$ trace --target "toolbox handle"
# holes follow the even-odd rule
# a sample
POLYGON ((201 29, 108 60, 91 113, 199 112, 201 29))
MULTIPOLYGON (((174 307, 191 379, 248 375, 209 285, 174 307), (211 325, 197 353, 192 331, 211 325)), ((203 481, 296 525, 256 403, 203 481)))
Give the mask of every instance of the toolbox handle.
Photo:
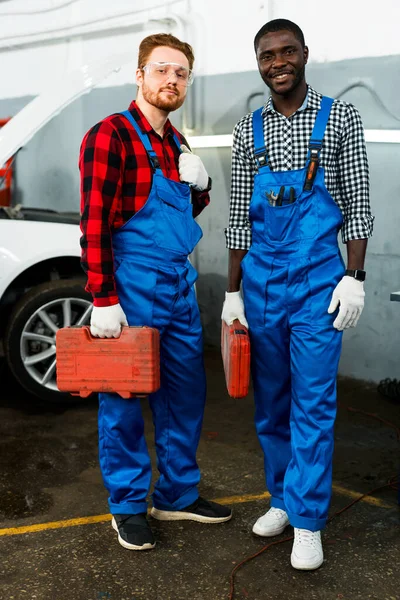
MULTIPOLYGON (((70 328, 79 329, 83 329, 85 334, 89 339, 94 340, 104 340, 113 341, 117 342, 121 337, 127 335, 127 330, 131 327, 129 326, 122 326, 120 336, 117 338, 102 338, 95 336, 92 335, 90 330, 90 326, 89 325, 85 325, 83 326, 73 326, 70 328)), ((135 327, 135 329, 139 328, 143 328, 145 326, 139 326, 139 327, 135 327)))
POLYGON ((233 328, 233 333, 235 334, 244 335, 248 335, 248 329, 238 320, 240 319, 235 319, 230 327, 231 327, 235 325, 237 322, 236 327, 238 327, 237 329, 234 327, 233 328))
POLYGON ((95 336, 92 335, 90 330, 90 326, 89 325, 85 325, 83 326, 79 326, 75 328, 80 328, 84 330, 84 332, 88 339, 93 340, 103 340, 114 341, 118 341, 122 335, 125 335, 124 329, 127 328, 124 326, 122 327, 120 336, 117 338, 102 338, 95 336))

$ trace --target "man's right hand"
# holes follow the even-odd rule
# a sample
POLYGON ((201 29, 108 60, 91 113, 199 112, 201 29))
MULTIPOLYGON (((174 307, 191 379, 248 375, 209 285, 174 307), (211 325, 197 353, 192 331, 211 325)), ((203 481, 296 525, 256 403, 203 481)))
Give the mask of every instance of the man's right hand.
POLYGON ((91 333, 94 337, 107 338, 118 338, 120 335, 122 326, 127 326, 128 324, 125 314, 119 303, 114 305, 103 307, 98 307, 94 306, 91 314, 90 329, 91 333))
POLYGON ((248 324, 245 316, 244 307, 243 301, 239 290, 235 292, 225 292, 225 301, 223 307, 221 318, 229 327, 232 324, 234 320, 238 319, 242 325, 248 329, 248 324))

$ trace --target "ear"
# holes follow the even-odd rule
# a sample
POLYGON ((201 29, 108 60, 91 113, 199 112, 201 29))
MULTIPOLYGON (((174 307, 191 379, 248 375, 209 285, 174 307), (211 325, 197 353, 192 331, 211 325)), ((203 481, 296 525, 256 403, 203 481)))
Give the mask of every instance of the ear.
POLYGON ((136 71, 135 76, 136 83, 138 87, 141 87, 143 83, 143 72, 139 67, 136 71))
POLYGON ((305 46, 304 49, 304 60, 305 64, 307 64, 309 56, 309 50, 307 46, 305 46))

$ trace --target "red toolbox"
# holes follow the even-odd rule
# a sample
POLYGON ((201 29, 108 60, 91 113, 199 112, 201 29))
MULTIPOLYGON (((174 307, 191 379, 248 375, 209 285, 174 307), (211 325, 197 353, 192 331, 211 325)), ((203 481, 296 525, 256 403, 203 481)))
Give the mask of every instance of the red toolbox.
POLYGON ((221 348, 227 389, 230 396, 234 398, 240 398, 244 397, 248 394, 250 378, 250 341, 248 331, 240 322, 239 320, 235 320, 232 325, 229 326, 222 320, 221 337, 221 348))
POLYGON ((57 385, 60 391, 69 392, 73 395, 88 396, 93 392, 115 392, 124 398, 129 398, 133 396, 145 396, 158 390, 160 386, 160 369, 159 334, 158 330, 148 327, 123 327, 120 338, 107 339, 92 337, 89 326, 82 327, 69 327, 58 329, 56 336, 56 359, 57 385))

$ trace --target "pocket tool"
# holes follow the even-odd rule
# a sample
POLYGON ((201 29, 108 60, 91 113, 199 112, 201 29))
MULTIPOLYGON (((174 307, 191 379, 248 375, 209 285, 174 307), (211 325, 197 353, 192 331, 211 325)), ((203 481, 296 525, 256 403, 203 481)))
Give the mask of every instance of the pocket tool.
POLYGON ((269 202, 273 207, 278 206, 282 206, 282 203, 284 195, 285 188, 286 187, 282 186, 281 187, 278 194, 277 194, 271 190, 268 194, 266 191, 266 196, 269 202))
POLYGON ((271 189, 269 193, 265 193, 268 200, 271 206, 275 206, 278 196, 278 194, 275 194, 271 189))
POLYGON ((285 188, 286 187, 282 186, 280 188, 276 202, 277 207, 278 206, 282 206, 282 204, 284 197, 285 188))

